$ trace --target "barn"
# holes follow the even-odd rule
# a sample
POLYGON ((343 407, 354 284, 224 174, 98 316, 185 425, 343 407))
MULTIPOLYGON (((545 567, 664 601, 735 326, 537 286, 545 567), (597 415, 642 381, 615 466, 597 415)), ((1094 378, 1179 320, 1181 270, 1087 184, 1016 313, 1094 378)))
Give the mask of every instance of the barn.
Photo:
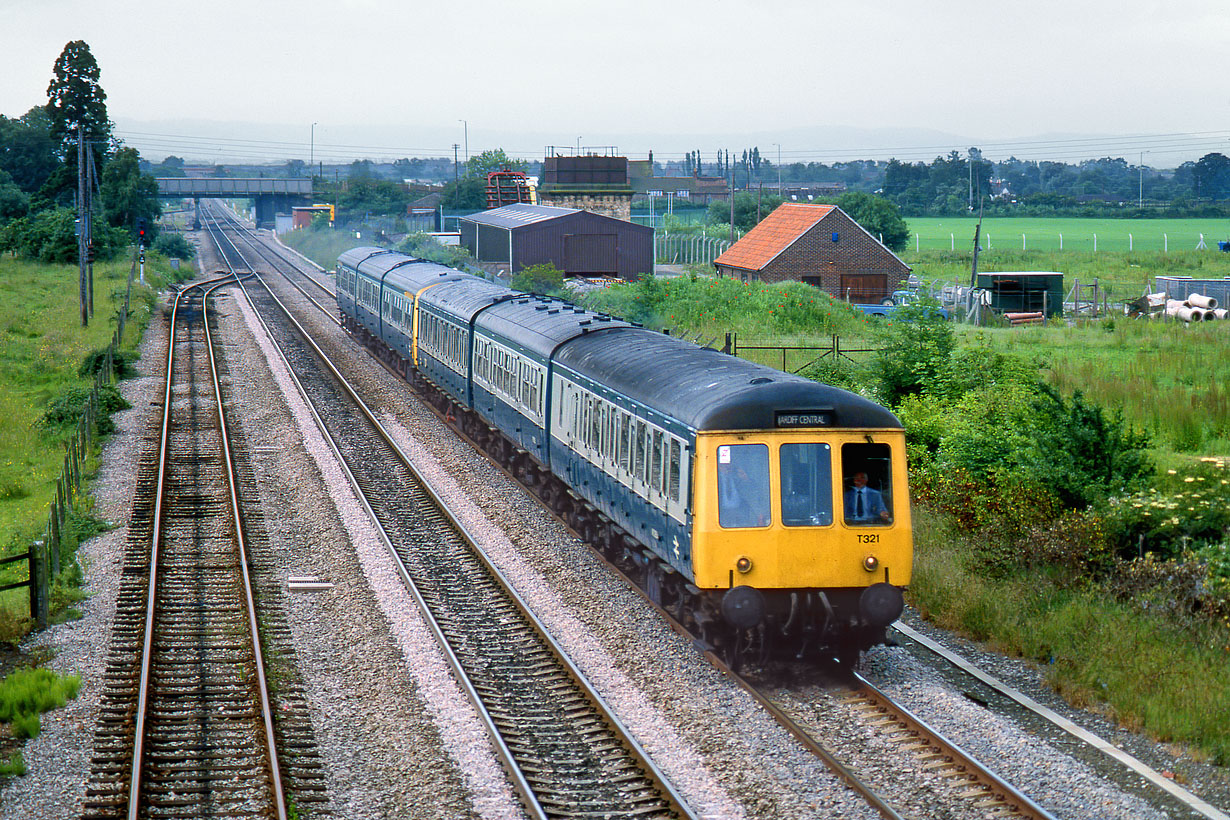
POLYGON ((911 268, 840 209, 831 205, 784 203, 714 261, 718 275, 763 282, 801 281, 813 285, 838 298, 857 303, 880 303, 908 278, 911 268))
POLYGON ((514 273, 535 264, 550 263, 570 276, 602 276, 634 281, 640 274, 653 272, 653 228, 577 209, 527 204, 512 204, 462 217, 460 221, 461 242, 479 262, 514 273))

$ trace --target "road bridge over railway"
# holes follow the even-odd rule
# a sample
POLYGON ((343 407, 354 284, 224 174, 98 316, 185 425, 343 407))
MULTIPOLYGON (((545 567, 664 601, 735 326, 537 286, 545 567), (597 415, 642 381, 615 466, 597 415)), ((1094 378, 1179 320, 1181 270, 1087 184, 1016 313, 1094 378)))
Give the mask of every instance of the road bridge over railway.
POLYGON ((199 202, 201 198, 254 199, 256 208, 256 221, 259 227, 273 227, 275 220, 275 214, 279 212, 289 213, 293 205, 311 204, 313 191, 311 178, 269 178, 173 177, 169 178, 157 178, 159 196, 166 198, 192 198, 197 206, 197 221, 199 225, 199 202))

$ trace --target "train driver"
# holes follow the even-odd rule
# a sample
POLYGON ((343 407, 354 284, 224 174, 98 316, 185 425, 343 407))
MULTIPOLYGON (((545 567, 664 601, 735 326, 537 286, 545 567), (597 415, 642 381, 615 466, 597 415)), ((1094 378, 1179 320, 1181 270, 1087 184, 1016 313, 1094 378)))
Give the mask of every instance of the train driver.
POLYGON ((870 524, 890 523, 891 516, 879 491, 869 486, 867 472, 858 471, 850 479, 850 488, 846 491, 844 499, 844 511, 846 521, 851 523, 870 524))

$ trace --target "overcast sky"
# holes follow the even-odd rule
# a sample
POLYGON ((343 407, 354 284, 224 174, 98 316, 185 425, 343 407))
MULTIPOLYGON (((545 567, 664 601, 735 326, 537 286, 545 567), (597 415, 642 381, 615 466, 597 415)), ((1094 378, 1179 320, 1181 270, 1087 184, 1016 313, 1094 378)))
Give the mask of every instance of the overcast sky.
POLYGON ((617 146, 630 156, 651 149, 663 160, 697 147, 706 156, 756 145, 770 159, 826 161, 875 155, 925 161, 952 148, 982 147, 989 158, 1065 159, 1110 155, 1165 168, 1212 151, 1230 152, 1230 5, 1224 0, 1081 0, 889 2, 885 0, 635 0, 594 3, 558 0, 439 0, 430 3, 371 0, 195 0, 0 0, 0 113, 14 117, 45 101, 54 61, 68 40, 84 39, 99 63, 109 111, 121 137, 155 160, 167 152, 192 159, 269 161, 447 155, 468 139, 470 153, 498 146, 520 156, 541 156, 544 146, 617 146))

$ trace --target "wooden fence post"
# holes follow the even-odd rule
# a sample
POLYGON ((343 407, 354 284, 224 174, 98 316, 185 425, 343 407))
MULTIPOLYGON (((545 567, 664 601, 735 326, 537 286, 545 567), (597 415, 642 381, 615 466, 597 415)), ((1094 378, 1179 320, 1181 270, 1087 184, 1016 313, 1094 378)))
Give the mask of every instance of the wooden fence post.
POLYGON ((42 555, 43 541, 35 541, 28 552, 29 596, 30 614, 40 628, 46 628, 48 621, 48 591, 46 583, 46 574, 43 568, 42 555))

